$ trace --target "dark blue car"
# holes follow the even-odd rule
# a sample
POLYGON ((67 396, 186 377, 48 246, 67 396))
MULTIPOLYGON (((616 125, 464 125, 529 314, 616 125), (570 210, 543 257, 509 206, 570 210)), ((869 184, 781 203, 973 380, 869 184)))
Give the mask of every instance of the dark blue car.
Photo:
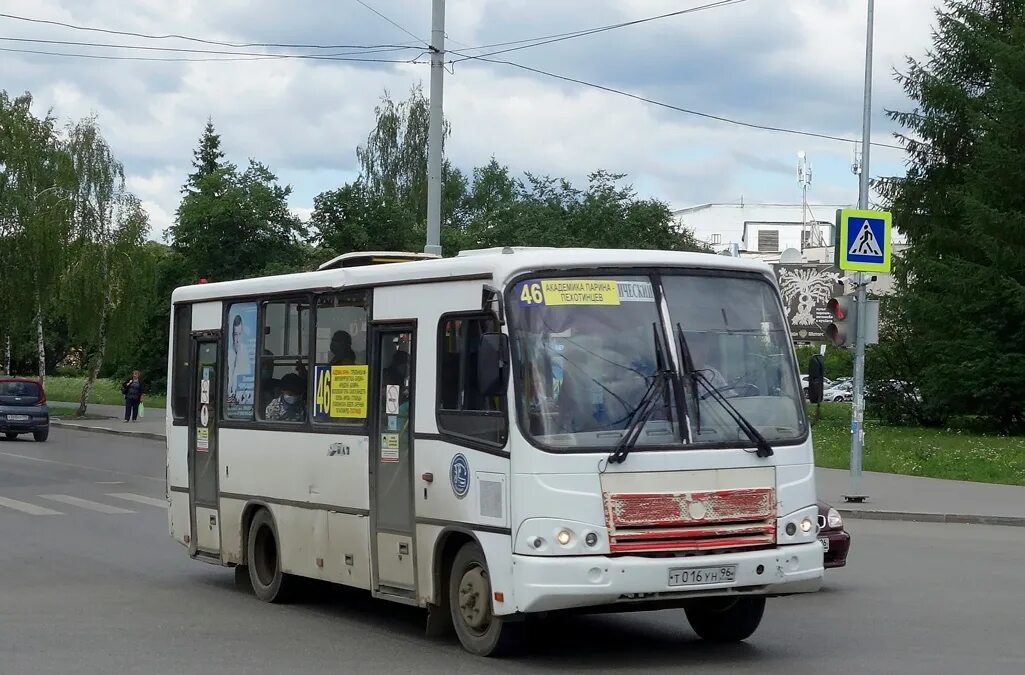
POLYGON ((31 434, 37 442, 47 441, 49 430, 49 412, 43 386, 39 381, 22 378, 0 377, 0 431, 9 441, 21 434, 31 434))

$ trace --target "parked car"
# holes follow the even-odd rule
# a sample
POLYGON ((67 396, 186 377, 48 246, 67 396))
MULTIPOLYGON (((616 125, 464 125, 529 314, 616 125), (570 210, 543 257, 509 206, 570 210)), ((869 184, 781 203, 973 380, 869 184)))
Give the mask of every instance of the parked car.
MULTIPOLYGON (((801 374, 801 382, 803 393, 805 398, 808 398, 809 384, 809 375, 805 374, 801 374)), ((823 390, 828 389, 835 385, 835 382, 825 377, 823 379, 823 390)))
POLYGON ((849 533, 845 531, 842 518, 838 511, 823 501, 818 501, 819 538, 824 550, 824 568, 836 568, 845 566, 851 540, 849 533))
POLYGON ((853 386, 851 382, 845 382, 843 383, 836 383, 831 387, 823 391, 823 400, 836 402, 845 401, 852 401, 852 397, 853 386))
POLYGON ((0 377, 0 431, 9 441, 21 434, 31 434, 37 442, 47 441, 50 419, 44 388, 41 382, 27 378, 0 377))

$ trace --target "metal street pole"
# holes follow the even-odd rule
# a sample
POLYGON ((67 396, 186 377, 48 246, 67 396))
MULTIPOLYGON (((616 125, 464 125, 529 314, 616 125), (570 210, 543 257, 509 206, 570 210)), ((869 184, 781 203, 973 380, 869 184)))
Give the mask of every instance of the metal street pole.
MULTIPOLYGON (((855 333, 854 383, 852 411, 850 473, 851 487, 849 495, 845 495, 846 501, 863 501, 867 498, 861 491, 864 432, 865 382, 865 354, 867 281, 868 275, 859 272, 856 276, 857 289, 856 294, 857 307, 855 333)), ((859 188, 859 209, 869 209, 870 150, 873 42, 874 0, 867 0, 867 26, 864 93, 862 148, 862 159, 859 188)))
POLYGON ((441 256, 442 250, 440 242, 441 222, 443 118, 443 87, 445 44, 445 0, 433 0, 432 19, 430 102, 428 140, 428 194, 427 217, 427 238, 424 252, 441 256))

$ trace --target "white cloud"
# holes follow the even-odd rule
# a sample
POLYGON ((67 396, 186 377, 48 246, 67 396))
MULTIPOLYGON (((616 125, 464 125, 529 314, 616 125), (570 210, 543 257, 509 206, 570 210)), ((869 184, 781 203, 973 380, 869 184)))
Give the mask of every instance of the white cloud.
MULTIPOLYGON (((243 165, 250 156, 264 162, 295 189, 292 207, 308 215, 315 193, 334 188, 357 172, 354 151, 373 124, 373 108, 384 89, 401 98, 414 82, 430 78, 427 66, 289 60, 195 63, 100 61, 7 53, 4 85, 10 92, 33 91, 40 113, 50 107, 63 120, 96 113, 106 136, 126 166, 130 185, 149 209, 155 238, 171 223, 197 140, 208 117, 213 118, 229 159, 243 165)), ((514 170, 582 178, 597 168, 628 173, 640 190, 674 204, 731 199, 797 200, 796 179, 786 173, 798 150, 807 150, 817 171, 812 193, 830 202, 856 192, 847 144, 769 133, 718 123, 501 65, 464 62, 446 77, 446 114, 455 129, 447 147, 451 161, 468 170, 494 156, 514 170)), ((498 56, 627 90, 684 107, 738 118, 856 138, 859 134, 865 24, 864 3, 856 0, 756 0, 498 56)), ((122 0, 0 0, 0 12, 149 33, 182 33, 222 40, 348 44, 413 43, 410 37, 350 0, 304 0, 286 4, 265 0, 198 1, 122 0)), ((449 0, 447 25, 451 48, 561 32, 676 10, 681 4, 671 0, 563 0, 449 0)), ((905 104, 889 70, 903 67, 904 54, 922 55, 928 44, 932 4, 918 0, 877 2, 875 77, 876 140, 888 140, 882 108, 905 104)), ((128 38, 0 19, 1 32, 8 36, 198 48, 196 43, 128 38)), ((430 35, 428 2, 400 0, 374 5, 419 36, 430 35)), ((874 174, 900 171, 900 153, 874 150, 874 174)), ((118 54, 112 50, 21 43, 19 48, 118 54)))

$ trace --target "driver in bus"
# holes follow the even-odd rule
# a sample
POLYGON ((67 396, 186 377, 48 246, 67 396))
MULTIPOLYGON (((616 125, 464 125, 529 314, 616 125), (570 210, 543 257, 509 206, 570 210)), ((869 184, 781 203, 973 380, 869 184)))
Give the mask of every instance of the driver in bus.
POLYGON ((305 393, 306 388, 304 380, 298 375, 294 373, 289 373, 283 377, 280 383, 281 394, 269 403, 266 409, 265 419, 279 421, 304 421, 306 416, 305 393))
POLYGON ((687 345, 694 363, 695 368, 705 376, 713 388, 720 389, 727 387, 728 383, 719 369, 714 366, 719 362, 716 336, 710 334, 698 333, 686 334, 687 345))

